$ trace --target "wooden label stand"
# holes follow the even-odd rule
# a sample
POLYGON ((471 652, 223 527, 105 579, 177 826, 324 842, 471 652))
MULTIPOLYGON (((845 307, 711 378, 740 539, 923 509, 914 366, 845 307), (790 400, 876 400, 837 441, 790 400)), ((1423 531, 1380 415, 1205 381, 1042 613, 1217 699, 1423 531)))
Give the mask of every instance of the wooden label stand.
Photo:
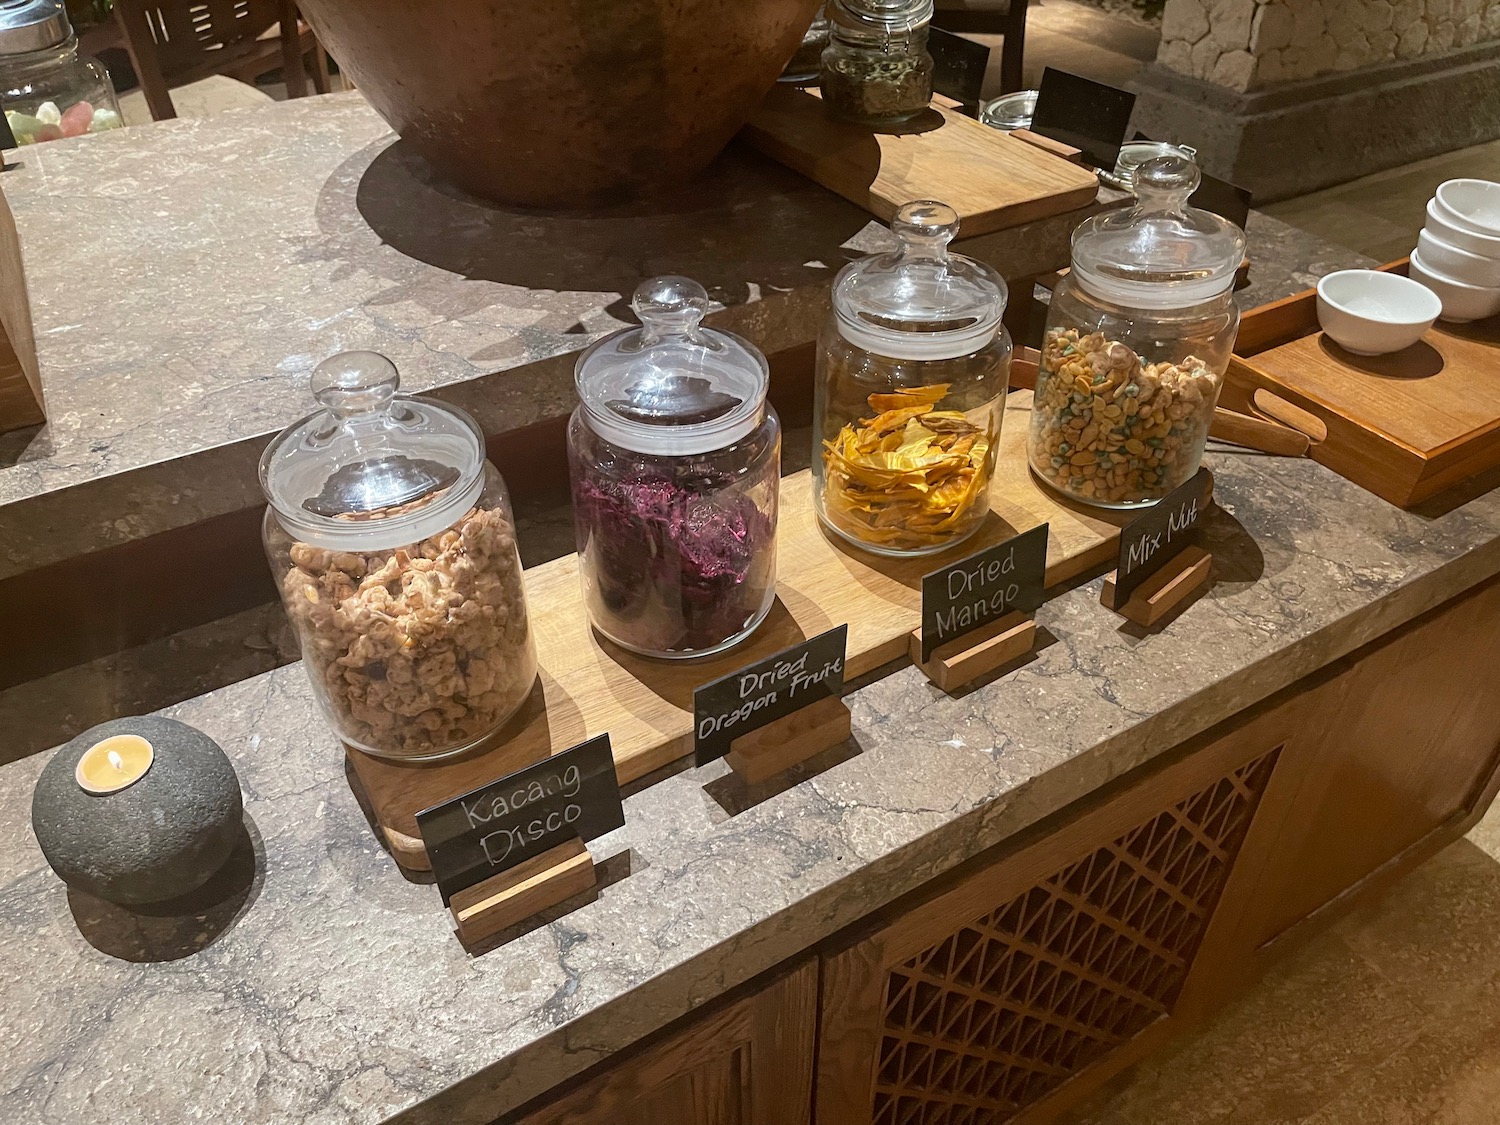
POLYGON ((1209 579, 1212 567, 1212 554, 1198 547, 1188 545, 1160 571, 1143 582, 1123 605, 1115 605, 1115 571, 1107 576, 1101 595, 1102 604, 1143 627, 1151 628, 1171 612, 1209 579))
POLYGON ((1036 625, 1032 618, 1019 612, 1012 612, 992 622, 934 648, 928 661, 921 661, 921 630, 917 629, 910 634, 909 649, 913 663, 944 691, 952 691, 1029 652, 1035 643, 1036 625))
POLYGON ((449 904, 458 935, 465 945, 474 945, 550 907, 598 887, 595 861, 583 840, 576 838, 452 895, 449 904))
POLYGON ((829 696, 735 739, 726 760, 735 773, 749 784, 759 783, 848 739, 852 732, 852 716, 847 706, 839 697, 829 696))

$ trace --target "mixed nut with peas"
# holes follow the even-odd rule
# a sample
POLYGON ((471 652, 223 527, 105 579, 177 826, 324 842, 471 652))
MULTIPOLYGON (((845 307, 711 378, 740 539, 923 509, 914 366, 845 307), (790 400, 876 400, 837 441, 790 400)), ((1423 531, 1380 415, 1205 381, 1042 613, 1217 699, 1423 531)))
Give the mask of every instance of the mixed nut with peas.
POLYGON ((1033 471, 1063 492, 1097 503, 1127 505, 1157 500, 1187 479, 1195 470, 1215 408, 1221 378, 1193 355, 1176 362, 1146 363, 1129 345, 1108 339, 1100 332, 1085 334, 1073 328, 1049 330, 1043 349, 1033 410, 1030 455, 1033 471))

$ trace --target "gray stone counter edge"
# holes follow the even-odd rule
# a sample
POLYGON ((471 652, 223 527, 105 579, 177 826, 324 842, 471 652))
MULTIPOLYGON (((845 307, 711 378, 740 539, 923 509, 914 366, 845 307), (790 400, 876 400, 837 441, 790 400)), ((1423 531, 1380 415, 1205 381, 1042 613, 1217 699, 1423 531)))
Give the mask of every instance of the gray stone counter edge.
POLYGON ((1179 745, 1500 574, 1499 539, 1462 556, 1173 705, 867 865, 855 873, 761 920, 732 938, 666 970, 576 1018, 449 1089, 388 1119, 391 1125, 485 1125, 734 988, 792 958, 977 855, 1003 842, 1179 745))

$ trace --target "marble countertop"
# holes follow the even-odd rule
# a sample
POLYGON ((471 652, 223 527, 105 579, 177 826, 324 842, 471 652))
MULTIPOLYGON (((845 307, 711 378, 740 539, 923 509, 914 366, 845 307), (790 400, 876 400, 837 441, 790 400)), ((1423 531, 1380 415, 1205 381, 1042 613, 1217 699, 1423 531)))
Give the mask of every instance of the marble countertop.
POLYGON ((1156 634, 1130 626, 1100 607, 1098 578, 1061 592, 1037 614, 1045 642, 1030 662, 978 688, 947 697, 906 666, 853 691, 854 739, 801 774, 762 790, 744 790, 720 763, 675 774, 627 797, 627 826, 595 843, 608 875, 600 898, 476 958, 459 947, 434 887, 408 883, 377 844, 344 778, 339 749, 314 707, 300 666, 285 667, 168 709, 218 739, 234 760, 245 791, 248 841, 210 900, 183 914, 131 914, 67 892, 45 866, 29 827, 29 795, 46 753, 0 768, 0 974, 6 1017, 0 1030, 0 1119, 34 1125, 141 1125, 207 1119, 249 1125, 481 1125, 541 1092, 1277 690, 1500 571, 1500 495, 1493 475, 1450 511, 1402 512, 1312 462, 1212 451, 1219 504, 1204 526, 1217 561, 1217 584, 1156 634))
MULTIPOLYGON (((749 149, 733 146, 705 175, 661 198, 585 215, 508 210, 471 199, 439 183, 356 92, 300 99, 193 120, 178 120, 16 150, 0 182, 20 230, 49 419, 45 428, 0 436, 0 578, 262 503, 254 468, 267 437, 312 408, 306 377, 318 361, 342 349, 374 349, 396 361, 408 391, 435 391, 470 410, 491 435, 569 412, 574 353, 627 321, 629 295, 641 280, 666 272, 700 280, 721 307, 710 322, 746 335, 769 354, 812 341, 828 310, 828 283, 847 260, 889 244, 889 233, 865 211, 749 149)), ((1011 277, 1031 276, 1066 263, 1069 233, 1085 216, 1124 197, 1106 190, 1095 205, 960 242, 1011 277)))

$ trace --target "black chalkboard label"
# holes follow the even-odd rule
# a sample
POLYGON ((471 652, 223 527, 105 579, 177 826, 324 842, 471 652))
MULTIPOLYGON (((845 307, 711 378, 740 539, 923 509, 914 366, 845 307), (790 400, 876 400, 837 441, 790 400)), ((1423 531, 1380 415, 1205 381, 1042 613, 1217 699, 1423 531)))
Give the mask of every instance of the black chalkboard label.
POLYGON ((1114 169, 1135 104, 1135 94, 1047 66, 1044 71, 1031 126, 1032 131, 1080 149, 1087 163, 1097 168, 1114 169))
POLYGON ((1049 525, 1042 525, 924 576, 922 590, 921 635, 921 660, 928 661, 936 647, 1013 612, 1034 613, 1043 602, 1049 525))
POLYGON ((445 905, 453 894, 576 837, 589 841, 624 824, 624 812, 609 737, 607 733, 417 814, 417 822, 445 905))
POLYGON ((1252 202, 1252 193, 1248 190, 1206 174, 1201 174, 1201 184, 1189 199, 1190 205, 1209 211, 1222 217, 1244 230, 1247 224, 1252 202))
POLYGON ((736 738, 829 696, 840 694, 843 686, 848 626, 842 625, 698 688, 694 694, 695 758, 700 765, 725 756, 736 738))
POLYGON ((1115 607, 1121 606, 1144 581, 1159 571, 1191 542, 1193 530, 1206 508, 1212 479, 1208 469, 1200 469, 1197 474, 1126 526, 1121 533, 1115 585, 1115 607))
POLYGON ((990 48, 973 40, 931 25, 928 31, 928 49, 934 61, 933 90, 957 101, 966 108, 976 107, 979 102, 990 55, 990 48))

